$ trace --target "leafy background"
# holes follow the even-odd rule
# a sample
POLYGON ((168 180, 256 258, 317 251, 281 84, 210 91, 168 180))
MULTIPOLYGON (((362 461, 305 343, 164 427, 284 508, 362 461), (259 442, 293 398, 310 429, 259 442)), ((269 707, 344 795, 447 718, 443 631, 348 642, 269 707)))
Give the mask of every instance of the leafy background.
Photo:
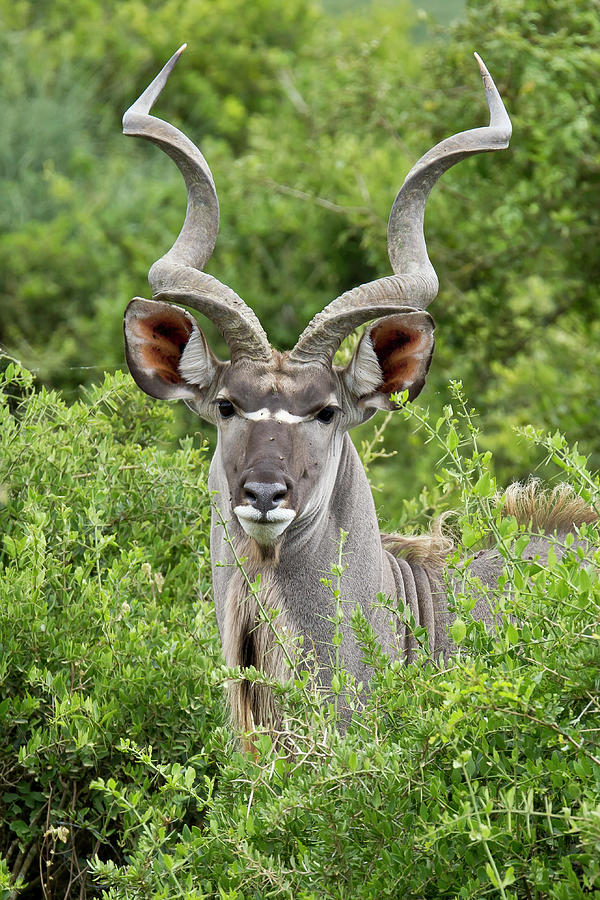
MULTIPOLYGON (((597 69, 599 56, 599 3, 476 0, 452 26, 427 26, 409 4, 334 6, 335 15, 304 0, 120 2, 1 2, 1 95, 0 342, 48 384, 75 396, 78 386, 124 366, 120 315, 130 296, 145 293, 148 266, 166 250, 181 225, 185 200, 179 173, 155 148, 121 138, 119 116, 184 38, 190 45, 156 110, 194 137, 211 163, 222 204, 221 233, 209 270, 238 290, 257 312, 277 347, 290 347, 313 314, 343 290, 388 272, 385 231, 389 208, 407 170, 423 151, 448 133, 486 122, 485 102, 472 51, 478 48, 495 76, 515 125, 511 151, 466 161, 446 175, 430 199, 426 224, 429 248, 440 277, 441 292, 431 309, 438 323, 436 359, 422 401, 437 410, 446 402, 448 377, 460 378, 481 412, 483 429, 503 482, 530 472, 540 461, 514 436, 514 424, 563 429, 598 461, 598 253, 599 108, 597 69)), ((401 454, 378 473, 390 499, 384 514, 393 520, 414 483, 431 484, 433 461, 426 448, 395 420, 386 441, 401 454)), ((446 18, 463 6, 448 4, 446 18)))
MULTIPOLYGON (((525 476, 553 456, 577 476, 586 460, 598 467, 598 235, 600 6, 599 0, 476 0, 427 6, 437 20, 406 4, 241 0, 60 0, 50 3, 0 0, 0 343, 37 377, 9 364, 3 380, 1 478, 0 897, 219 897, 426 896, 580 897, 598 894, 598 685, 596 563, 582 570, 576 559, 518 587, 515 609, 524 625, 493 642, 468 622, 469 593, 454 599, 465 622, 465 660, 449 674, 377 663, 372 706, 354 732, 335 736, 326 712, 297 715, 304 763, 293 766, 265 742, 255 764, 236 753, 222 705, 219 651, 209 597, 204 460, 213 435, 176 408, 163 409, 132 388, 123 369, 121 314, 130 296, 146 293, 146 272, 179 232, 185 201, 180 175, 156 149, 120 136, 121 113, 183 40, 190 44, 156 110, 196 140, 211 164, 222 204, 222 225, 210 271, 237 290, 256 311, 277 347, 291 347, 310 316, 345 289, 387 273, 386 217, 405 174, 421 153, 448 134, 486 122, 485 102, 472 51, 479 50, 495 78, 514 122, 511 151, 472 159, 449 171, 430 198, 426 224, 429 250, 442 286, 432 310, 438 326, 435 361, 422 399, 434 421, 447 414, 449 378, 460 378, 479 411, 479 449, 500 484, 525 476), (567 466, 559 444, 523 439, 515 425, 562 432, 578 447, 567 466)), ((470 491, 448 468, 448 448, 425 442, 418 420, 395 415, 386 430, 386 448, 396 456, 371 460, 371 480, 386 485, 381 520, 411 526, 470 491)), ((356 437, 368 458, 376 444, 371 425, 356 437)))

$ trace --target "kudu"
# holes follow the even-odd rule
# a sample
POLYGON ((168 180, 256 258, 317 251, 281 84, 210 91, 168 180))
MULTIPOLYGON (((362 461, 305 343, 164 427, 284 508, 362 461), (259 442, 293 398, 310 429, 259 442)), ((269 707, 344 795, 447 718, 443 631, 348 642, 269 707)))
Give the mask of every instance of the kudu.
MULTIPOLYGON (((426 251, 423 229, 425 202, 435 182, 448 168, 472 154, 507 148, 512 125, 485 64, 477 56, 490 112, 490 125, 451 136, 427 152, 409 173, 393 205, 388 225, 388 252, 394 274, 346 291, 313 318, 290 353, 273 350, 255 314, 234 291, 202 271, 215 246, 220 211, 211 171, 199 150, 175 127, 149 114, 185 46, 173 57, 123 117, 123 132, 153 141, 175 161, 187 184, 188 202, 184 225, 173 246, 149 271, 152 300, 134 298, 126 309, 124 325, 127 362, 137 385, 156 399, 181 399, 202 418, 218 427, 218 443, 210 468, 209 487, 214 494, 211 546, 215 608, 227 665, 255 666, 271 677, 285 675, 286 663, 281 644, 264 621, 233 556, 244 557, 250 579, 261 573, 261 607, 278 610, 277 631, 303 635, 304 649, 314 653, 324 685, 329 681, 333 631, 331 591, 321 581, 336 562, 341 531, 348 532, 344 548, 343 609, 341 656, 347 670, 365 684, 369 678, 348 619, 358 603, 385 650, 394 649, 388 612, 373 603, 380 592, 408 605, 418 623, 427 627, 431 649, 436 654, 450 650, 449 618, 439 562, 401 557, 410 542, 380 534, 369 483, 348 432, 381 409, 394 409, 389 394, 407 391, 411 400, 422 390, 434 348, 434 322, 425 309, 437 295, 438 281, 426 251), (230 348, 230 360, 224 363, 215 357, 194 317, 171 301, 194 308, 215 323, 230 348), (333 366, 334 356, 344 338, 364 323, 369 323, 348 366, 333 366)), ((233 717, 241 731, 277 722, 275 703, 269 688, 238 681, 229 691, 233 717)), ((502 566, 498 558, 483 552, 471 565, 483 582, 494 583, 502 566)), ((407 658, 413 647, 410 631, 400 625, 401 653, 407 658)), ((473 615, 489 622, 489 608, 480 600, 473 615)), ((579 512, 562 508, 562 520, 571 522, 579 512)))

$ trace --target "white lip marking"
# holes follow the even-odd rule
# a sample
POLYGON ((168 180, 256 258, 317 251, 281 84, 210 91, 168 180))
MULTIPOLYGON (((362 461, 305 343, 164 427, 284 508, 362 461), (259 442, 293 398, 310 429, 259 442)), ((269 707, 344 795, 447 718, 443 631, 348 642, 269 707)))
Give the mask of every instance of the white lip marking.
POLYGON ((262 517, 260 511, 251 506, 239 505, 233 509, 240 523, 246 533, 261 545, 271 545, 283 533, 296 516, 296 512, 288 508, 277 508, 266 512, 266 523, 262 517))

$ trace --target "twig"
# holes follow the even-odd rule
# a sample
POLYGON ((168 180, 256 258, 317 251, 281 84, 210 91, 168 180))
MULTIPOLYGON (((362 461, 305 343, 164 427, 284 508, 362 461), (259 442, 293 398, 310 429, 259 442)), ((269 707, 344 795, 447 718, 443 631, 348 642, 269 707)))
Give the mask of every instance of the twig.
POLYGON ((279 183, 270 178, 265 178, 263 183, 280 193, 293 197, 297 199, 313 203, 337 214, 344 215, 358 214, 367 215, 379 221, 379 218, 371 208, 364 206, 343 206, 321 197, 293 187, 279 183))

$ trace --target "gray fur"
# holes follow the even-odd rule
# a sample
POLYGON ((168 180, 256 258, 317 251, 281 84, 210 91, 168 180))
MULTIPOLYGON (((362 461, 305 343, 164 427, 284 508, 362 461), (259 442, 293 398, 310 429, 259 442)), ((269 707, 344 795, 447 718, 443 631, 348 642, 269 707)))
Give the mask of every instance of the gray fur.
MULTIPOLYGON (((341 653, 345 669, 365 685, 371 677, 349 622, 353 611, 358 603, 385 652, 411 662, 417 643, 400 615, 390 628, 390 613, 373 603, 380 592, 398 603, 400 611, 406 603, 417 625, 428 629, 430 655, 447 660, 456 649, 447 629, 455 617, 448 607, 444 570, 436 556, 436 537, 430 542, 433 552, 429 561, 421 546, 421 561, 406 560, 384 549, 368 481, 349 435, 345 436, 326 516, 320 511, 307 521, 291 524, 274 559, 253 554, 227 502, 227 479, 218 453, 211 463, 209 488, 217 493, 211 533, 215 609, 227 663, 233 665, 244 662, 241 648, 249 633, 257 635, 257 652, 245 662, 279 678, 290 673, 285 660, 248 596, 235 567, 235 561, 221 523, 224 519, 238 556, 246 556, 249 579, 262 572, 265 587, 261 595, 264 608, 278 608, 284 613, 278 624, 304 637, 304 648, 314 654, 324 689, 330 684, 333 644, 335 601, 319 577, 328 575, 337 561, 341 528, 348 533, 343 559, 346 566, 342 579, 343 613, 341 653)), ((232 717, 240 731, 245 732, 257 726, 280 728, 281 723, 269 688, 249 688, 238 682, 230 695, 232 717)), ((496 550, 481 550, 474 555, 467 574, 481 582, 481 593, 471 614, 491 629, 496 624, 486 594, 495 590, 505 562, 496 550)), ((564 546, 550 537, 534 536, 523 554, 525 559, 539 558, 544 563, 551 542, 560 558, 564 546)), ((545 495, 530 493, 529 514, 534 513, 538 503, 546 510, 546 528, 554 525, 545 495)), ((589 510, 571 494, 572 527, 589 517, 589 510)), ((559 504, 557 514, 560 520, 562 508, 559 504)))

